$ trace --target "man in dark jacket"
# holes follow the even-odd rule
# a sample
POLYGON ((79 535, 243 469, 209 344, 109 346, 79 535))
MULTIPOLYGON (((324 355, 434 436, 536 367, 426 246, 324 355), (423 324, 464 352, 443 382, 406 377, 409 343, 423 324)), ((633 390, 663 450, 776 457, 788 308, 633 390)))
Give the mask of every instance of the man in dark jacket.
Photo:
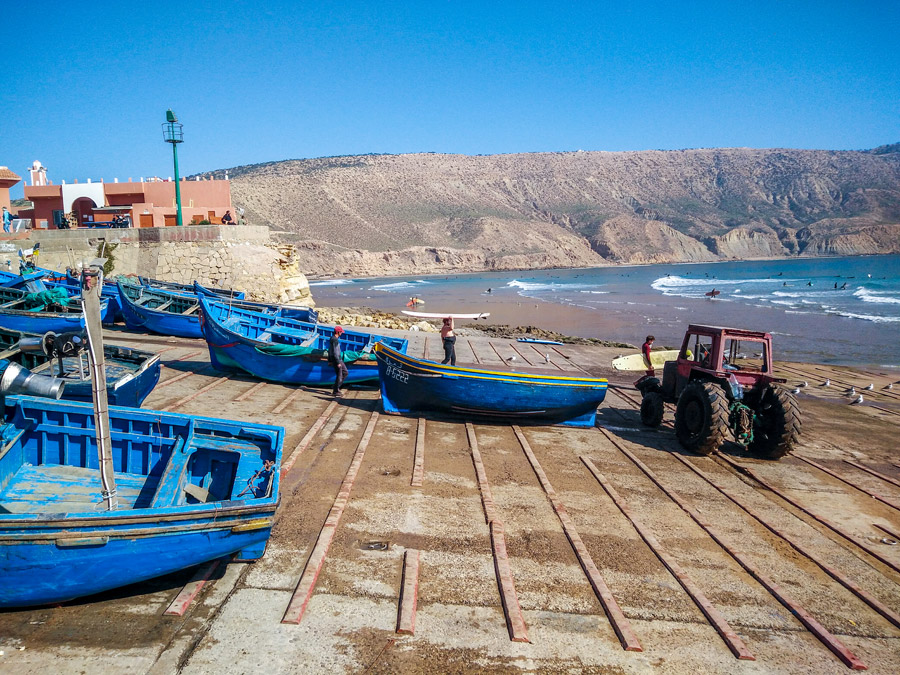
POLYGON ((342 397, 340 390, 341 385, 349 372, 342 358, 342 353, 339 340, 344 331, 341 326, 336 326, 333 334, 329 341, 328 356, 328 362, 334 368, 335 374, 335 382, 332 393, 334 397, 338 398, 342 397))

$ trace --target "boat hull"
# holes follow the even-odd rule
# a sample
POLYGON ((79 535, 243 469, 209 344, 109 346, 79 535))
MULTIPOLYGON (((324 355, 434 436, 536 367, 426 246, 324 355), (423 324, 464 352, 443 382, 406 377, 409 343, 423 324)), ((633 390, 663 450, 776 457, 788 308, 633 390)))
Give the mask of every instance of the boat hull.
MULTIPOLYGON (((185 314, 181 312, 160 311, 152 307, 139 305, 130 297, 124 285, 119 282, 118 289, 123 319, 129 330, 140 332, 151 332, 163 335, 190 338, 203 338, 197 313, 185 314)), ((152 289, 148 289, 147 293, 157 295, 172 301, 179 307, 186 302, 188 305, 196 303, 196 297, 152 289)), ((141 289, 146 287, 135 287, 141 289)))
POLYGON ((411 357, 379 344, 375 346, 383 408, 386 413, 409 414, 427 411, 515 420, 589 427, 594 425, 597 408, 606 396, 607 380, 599 378, 572 378, 548 374, 494 371, 444 365, 411 357))
POLYGON ((4 442, 0 462, 0 607, 19 607, 61 602, 131 584, 235 553, 245 560, 261 556, 271 531, 279 493, 279 472, 284 433, 281 427, 111 406, 108 413, 118 504, 115 511, 104 511, 92 405, 22 396, 8 396, 0 434, 4 442))
MULTIPOLYGON (((265 334, 268 329, 277 328, 292 330, 299 335, 314 338, 320 349, 324 349, 333 332, 333 328, 229 307, 201 298, 201 325, 208 345, 212 366, 223 371, 243 371, 258 378, 279 383, 315 386, 333 386, 335 379, 334 368, 321 356, 289 356, 266 353, 260 350, 273 343, 258 338, 265 334), (235 330, 228 329, 221 319, 226 315, 244 320, 235 322, 235 330)), ((374 359, 346 363, 348 373, 344 380, 344 384, 357 384, 378 381, 378 369, 374 359)), ((346 331, 342 337, 342 349, 346 351, 349 343, 356 341, 354 349, 363 349, 374 336, 346 331)), ((373 338, 390 340, 401 349, 406 349, 406 341, 379 336, 373 338)))

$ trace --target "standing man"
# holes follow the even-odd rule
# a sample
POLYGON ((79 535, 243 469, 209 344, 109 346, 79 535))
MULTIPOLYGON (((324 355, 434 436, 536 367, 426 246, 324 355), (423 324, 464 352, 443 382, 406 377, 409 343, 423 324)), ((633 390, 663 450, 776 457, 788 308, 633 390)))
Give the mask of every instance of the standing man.
POLYGON ((651 376, 655 376, 655 371, 653 367, 650 354, 652 345, 656 338, 652 335, 648 335, 645 340, 644 344, 642 346, 642 353, 646 367, 647 365, 646 375, 651 376))
POLYGON ((12 215, 6 206, 2 206, 2 212, 3 228, 4 232, 9 233, 11 230, 12 219, 12 215))
POLYGON ((445 355, 445 357, 441 363, 446 364, 449 362, 452 367, 456 365, 455 345, 456 339, 454 331, 454 323, 452 317, 443 318, 443 324, 440 333, 442 338, 445 355))
POLYGON ((339 339, 345 330, 340 326, 336 326, 333 334, 329 342, 328 357, 328 363, 334 368, 335 374, 335 382, 332 394, 335 398, 342 398, 340 390, 341 385, 348 374, 348 370, 343 360, 339 339))

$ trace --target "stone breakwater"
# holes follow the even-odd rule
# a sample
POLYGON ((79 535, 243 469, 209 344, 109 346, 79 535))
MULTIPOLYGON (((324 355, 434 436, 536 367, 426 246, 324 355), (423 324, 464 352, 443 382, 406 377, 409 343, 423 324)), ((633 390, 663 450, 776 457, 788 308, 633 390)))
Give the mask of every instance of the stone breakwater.
POLYGON ((113 259, 113 268, 110 275, 141 276, 181 283, 190 283, 195 280, 204 285, 243 290, 251 300, 306 305, 314 305, 306 276, 300 270, 300 261, 293 246, 271 242, 268 227, 211 225, 158 228, 51 230, 31 230, 27 239, 0 242, 0 261, 9 260, 11 269, 17 269, 18 248, 25 249, 40 245, 39 265, 61 271, 71 265, 98 257, 98 251, 113 259))

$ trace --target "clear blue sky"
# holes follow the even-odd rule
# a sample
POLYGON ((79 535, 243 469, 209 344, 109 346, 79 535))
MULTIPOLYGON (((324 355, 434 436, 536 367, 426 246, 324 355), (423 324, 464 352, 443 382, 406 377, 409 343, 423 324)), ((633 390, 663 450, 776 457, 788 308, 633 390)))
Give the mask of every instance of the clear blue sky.
POLYGON ((178 148, 182 175, 255 162, 345 154, 435 152, 482 154, 541 151, 674 149, 697 147, 766 147, 864 149, 900 140, 900 1, 855 1, 565 2, 494 1, 340 2, 266 1, 159 2, 7 2, 2 3, 3 72, 0 76, 0 162, 22 175, 34 159, 41 160, 53 181, 172 175, 171 148, 163 142, 160 126, 170 106, 184 124, 185 143, 178 148))

